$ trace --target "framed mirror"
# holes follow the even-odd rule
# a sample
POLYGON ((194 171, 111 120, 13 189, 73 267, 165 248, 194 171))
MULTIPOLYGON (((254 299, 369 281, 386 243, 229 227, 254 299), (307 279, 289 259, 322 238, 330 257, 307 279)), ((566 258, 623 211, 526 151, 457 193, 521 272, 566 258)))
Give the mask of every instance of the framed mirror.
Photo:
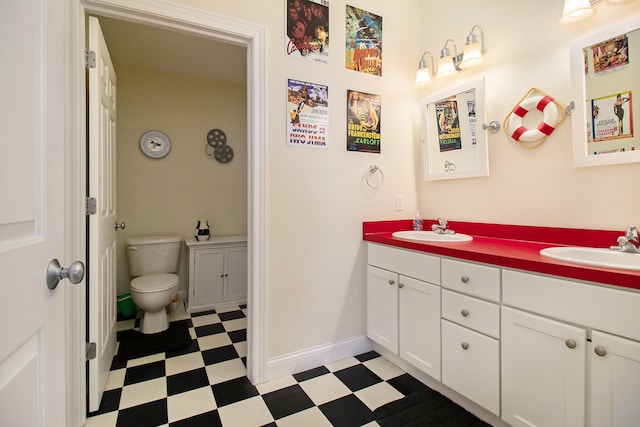
POLYGON ((631 20, 621 23, 572 43, 570 48, 572 89, 575 106, 571 114, 574 166, 579 167, 640 162, 640 136, 636 127, 639 108, 638 103, 640 99, 640 70, 640 16, 631 20))
POLYGON ((427 97, 422 100, 420 104, 421 111, 424 175, 424 180, 439 180, 485 176, 489 176, 487 138, 487 134, 482 125, 486 122, 485 117, 485 102, 484 79, 479 78, 427 97))

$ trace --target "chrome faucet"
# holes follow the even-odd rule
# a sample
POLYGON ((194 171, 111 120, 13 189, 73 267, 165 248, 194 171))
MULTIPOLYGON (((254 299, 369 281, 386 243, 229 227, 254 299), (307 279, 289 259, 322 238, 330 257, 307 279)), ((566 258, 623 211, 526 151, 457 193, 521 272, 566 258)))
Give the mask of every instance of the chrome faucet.
POLYGON ((454 234, 455 230, 447 229, 447 224, 448 224, 446 220, 442 218, 437 218, 438 222, 438 224, 433 224, 431 227, 432 231, 437 234, 454 234))
POLYGON ((618 245, 609 247, 611 250, 624 252, 635 253, 640 253, 640 240, 637 228, 635 226, 631 226, 627 228, 625 235, 617 238, 618 245))

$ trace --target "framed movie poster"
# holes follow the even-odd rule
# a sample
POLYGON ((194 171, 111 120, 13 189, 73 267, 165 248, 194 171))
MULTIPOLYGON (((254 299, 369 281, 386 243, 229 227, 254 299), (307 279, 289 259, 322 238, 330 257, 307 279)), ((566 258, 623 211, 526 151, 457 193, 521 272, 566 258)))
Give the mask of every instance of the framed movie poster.
POLYGON ((381 117, 381 96, 352 90, 347 90, 347 151, 354 151, 380 153, 381 145, 380 125, 381 117))
POLYGON ((294 57, 319 63, 328 63, 329 53, 329 0, 286 0, 287 13, 286 24, 285 47, 287 56, 294 57))
POLYGON ((327 148, 328 138, 328 120, 329 116, 328 95, 328 86, 298 80, 288 79, 287 92, 287 118, 287 145, 292 146, 311 148, 327 148))
POLYGON ((373 75, 382 76, 382 17, 355 7, 346 5, 346 58, 345 67, 349 69, 373 75))

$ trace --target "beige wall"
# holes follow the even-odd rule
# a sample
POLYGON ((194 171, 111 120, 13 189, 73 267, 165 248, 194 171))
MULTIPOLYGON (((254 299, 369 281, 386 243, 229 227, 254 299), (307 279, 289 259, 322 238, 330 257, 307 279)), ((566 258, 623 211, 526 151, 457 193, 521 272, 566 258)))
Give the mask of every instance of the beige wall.
MULTIPOLYGON (((119 66, 117 70, 118 118, 117 175, 117 204, 119 221, 127 223, 124 231, 118 231, 118 293, 129 292, 129 278, 126 253, 124 246, 125 239, 130 236, 161 235, 169 234, 190 237, 194 236, 197 220, 208 220, 214 235, 247 234, 247 147, 246 124, 246 86, 187 76, 162 73, 157 71, 119 66), (170 137, 172 150, 164 159, 149 159, 139 149, 140 137, 149 130, 158 130, 170 137), (213 128, 223 130, 234 153, 233 161, 225 164, 220 163, 205 154, 206 135, 213 128)), ((187 290, 186 246, 183 248, 179 274, 181 290, 187 290)))
MULTIPOLYGON (((637 164, 580 168, 573 168, 571 122, 567 118, 544 144, 535 149, 525 149, 502 132, 489 135, 490 177, 434 182, 422 182, 422 165, 416 162, 419 206, 424 215, 431 218, 441 216, 447 219, 516 224, 562 226, 579 228, 622 229, 637 222, 640 209, 640 198, 633 196, 635 183, 640 182, 640 169, 637 164)), ((471 8, 466 0, 423 0, 421 40, 421 48, 438 54, 447 38, 453 38, 460 50, 464 46, 465 38, 474 24, 480 24, 485 32, 487 48, 486 62, 478 68, 459 73, 454 79, 435 80, 433 86, 418 92, 421 97, 460 81, 480 76, 486 79, 487 119, 502 122, 512 108, 530 88, 537 87, 554 97, 565 105, 572 99, 569 48, 571 42, 639 14, 640 2, 614 6, 602 0, 594 5, 598 12, 591 18, 577 24, 565 25, 558 22, 564 4, 559 0, 522 1, 489 0, 471 8)), ((421 149, 416 141, 416 154, 421 149)))

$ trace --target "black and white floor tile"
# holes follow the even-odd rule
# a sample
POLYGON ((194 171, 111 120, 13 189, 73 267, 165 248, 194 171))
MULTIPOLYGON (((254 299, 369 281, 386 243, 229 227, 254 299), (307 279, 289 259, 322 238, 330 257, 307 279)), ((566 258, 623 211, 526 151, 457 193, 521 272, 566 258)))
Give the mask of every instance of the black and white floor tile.
MULTIPOLYGON (((174 322, 186 322, 194 341, 189 348, 175 352, 158 354, 131 360, 124 364, 114 360, 99 411, 89 414, 85 427, 136 426, 215 426, 234 427, 271 426, 294 427, 304 426, 369 427, 378 425, 373 419, 373 409, 425 387, 424 385, 376 353, 370 352, 266 383, 253 386, 246 377, 246 306, 234 306, 226 309, 195 314, 171 313, 170 320, 174 322)), ((118 330, 124 330, 136 327, 138 320, 119 321, 118 330)))

